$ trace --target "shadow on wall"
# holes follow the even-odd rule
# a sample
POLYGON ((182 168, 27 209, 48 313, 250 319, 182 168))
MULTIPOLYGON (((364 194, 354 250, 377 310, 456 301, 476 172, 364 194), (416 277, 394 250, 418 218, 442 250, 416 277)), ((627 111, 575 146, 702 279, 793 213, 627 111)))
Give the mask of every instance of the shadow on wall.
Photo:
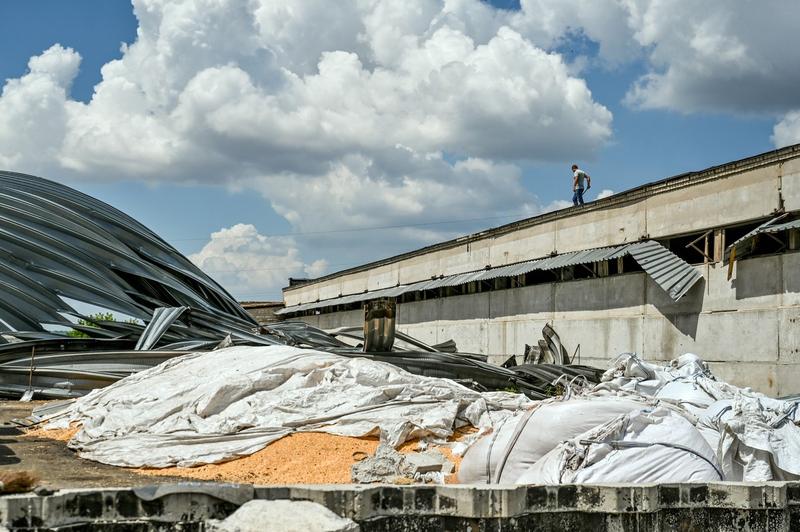
POLYGON ((683 334, 692 338, 692 340, 696 340, 699 318, 701 312, 703 307, 707 281, 702 277, 684 296, 678 303, 671 302, 666 305, 653 304, 659 311, 675 328, 683 334), (679 309, 676 313, 675 306, 679 309))
POLYGON ((800 293, 800 253, 792 252, 771 256, 746 259, 737 261, 735 278, 730 281, 731 288, 735 290, 737 300, 784 293, 800 293))

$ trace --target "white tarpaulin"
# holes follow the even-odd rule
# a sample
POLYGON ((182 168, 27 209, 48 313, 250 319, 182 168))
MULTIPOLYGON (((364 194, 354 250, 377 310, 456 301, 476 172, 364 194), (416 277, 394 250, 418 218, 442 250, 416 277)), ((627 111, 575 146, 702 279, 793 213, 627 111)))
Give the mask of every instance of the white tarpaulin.
POLYGON ((605 374, 599 387, 607 389, 634 390, 645 395, 678 405, 696 417, 696 427, 714 451, 728 481, 800 480, 800 429, 796 424, 800 419, 796 401, 785 401, 771 398, 747 388, 740 388, 716 379, 697 355, 688 353, 672 361, 669 365, 661 367, 641 361, 636 355, 628 354, 619 357, 605 374))
POLYGON ((663 366, 644 362, 633 354, 622 355, 615 360, 598 385, 561 398, 539 402, 529 410, 510 417, 493 431, 481 437, 468 451, 461 464, 459 480, 465 483, 686 482, 723 479, 733 481, 795 480, 800 478, 800 428, 795 424, 800 418, 796 402, 778 400, 716 380, 701 357, 688 353, 663 366))
POLYGON ((665 408, 656 408, 633 411, 560 444, 539 460, 517 479, 517 483, 526 484, 704 482, 723 480, 723 474, 717 463, 714 453, 700 434, 686 418, 665 408))
POLYGON ((222 461, 253 453, 292 431, 316 431, 348 436, 380 435, 382 440, 394 446, 414 437, 448 438, 456 427, 468 424, 485 429, 533 402, 521 395, 502 392, 478 393, 447 379, 416 376, 388 363, 284 346, 251 347, 247 346, 183 356, 131 376, 77 400, 51 427, 77 422, 83 426, 68 444, 82 457, 118 466, 155 467, 185 466, 222 461))
POLYGON ((564 401, 555 399, 540 402, 528 411, 509 418, 489 435, 483 437, 469 449, 462 460, 458 475, 459 482, 471 484, 484 483, 513 483, 532 465, 561 442, 570 439, 633 410, 647 406, 647 401, 640 397, 627 398, 595 396, 583 396, 564 401))

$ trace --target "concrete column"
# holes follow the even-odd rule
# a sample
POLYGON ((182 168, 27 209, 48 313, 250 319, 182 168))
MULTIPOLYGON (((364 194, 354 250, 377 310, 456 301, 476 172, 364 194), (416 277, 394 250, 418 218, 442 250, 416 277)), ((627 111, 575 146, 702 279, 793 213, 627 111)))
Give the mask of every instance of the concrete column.
POLYGON ((713 253, 714 262, 722 262, 724 259, 724 252, 726 244, 726 238, 725 229, 715 229, 714 232, 714 255, 713 253))
POLYGON ((789 250, 796 250, 800 249, 800 229, 791 229, 789 232, 789 250))

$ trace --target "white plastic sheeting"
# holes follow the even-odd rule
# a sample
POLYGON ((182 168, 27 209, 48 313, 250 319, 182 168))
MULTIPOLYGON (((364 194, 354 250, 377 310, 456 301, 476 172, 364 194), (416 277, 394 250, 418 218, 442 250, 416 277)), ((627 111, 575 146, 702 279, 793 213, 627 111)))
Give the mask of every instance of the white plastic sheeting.
POLYGON ((678 405, 694 416, 696 427, 714 451, 728 481, 800 480, 800 414, 796 401, 785 401, 771 398, 747 388, 740 388, 715 379, 701 358, 688 352, 662 367, 644 362, 632 354, 621 355, 604 375, 598 388, 636 391, 650 397, 678 405))
POLYGON ((642 397, 621 398, 617 397, 587 396, 565 401, 555 399, 542 401, 531 410, 506 419, 492 434, 482 438, 467 451, 462 461, 458 476, 460 482, 469 484, 482 483, 514 483, 528 468, 563 441, 570 439, 633 410, 647 406, 647 402, 642 397))
POLYGON ((718 465, 713 451, 692 424, 682 416, 665 408, 632 411, 575 438, 562 443, 543 457, 517 479, 517 483, 526 484, 706 482, 723 480, 723 475, 718 465))
POLYGON ((687 353, 662 366, 645 362, 633 354, 619 355, 596 387, 538 403, 533 408, 509 418, 494 431, 481 437, 467 452, 461 464, 459 480, 465 483, 558 483, 743 481, 800 480, 800 410, 796 402, 779 400, 716 380, 700 356, 687 353))
POLYGON ((416 376, 388 363, 284 346, 247 347, 243 346, 175 358, 78 399, 51 427, 80 422, 83 426, 68 444, 82 457, 118 466, 151 467, 189 466, 205 463, 214 463, 249 454, 294 431, 316 431, 348 436, 379 434, 382 440, 394 447, 414 437, 448 438, 456 427, 468 424, 487 429, 533 402, 521 395, 502 392, 478 393, 447 379, 416 376))

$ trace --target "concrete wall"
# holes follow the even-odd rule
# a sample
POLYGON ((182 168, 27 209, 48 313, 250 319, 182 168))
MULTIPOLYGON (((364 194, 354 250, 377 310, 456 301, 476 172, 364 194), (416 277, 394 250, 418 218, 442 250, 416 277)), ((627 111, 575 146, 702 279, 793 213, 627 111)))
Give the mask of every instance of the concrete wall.
POLYGON ((489 265, 494 267, 549 255, 632 242, 644 237, 660 238, 700 231, 767 217, 783 206, 788 210, 800 210, 800 160, 793 151, 790 155, 774 156, 770 162, 759 161, 716 170, 692 180, 677 179, 657 186, 648 194, 632 194, 609 198, 580 209, 568 209, 542 220, 523 223, 515 230, 503 233, 488 231, 486 236, 472 238, 362 271, 347 273, 289 289, 284 292, 285 305, 289 306, 425 280, 435 276, 479 270, 489 265))
MULTIPOLYGON (((488 354, 523 354, 525 343, 535 345, 545 324, 551 322, 571 354, 580 343, 581 363, 604 367, 610 359, 623 352, 636 352, 649 360, 668 360, 686 352, 694 352, 706 359, 717 376, 736 385, 749 386, 775 397, 800 392, 800 252, 782 254, 738 261, 734 278, 728 282, 726 268, 720 264, 697 266, 704 278, 677 304, 643 272, 609 277, 539 285, 402 304, 398 305, 397 328, 432 345, 453 338, 461 351, 488 354)), ((343 312, 303 318, 311 324, 323 328, 362 324, 362 311, 343 312)))
POLYGON ((740 532, 788 532, 800 529, 800 483, 771 483, 645 484, 532 486, 324 485, 261 486, 222 484, 175 484, 154 494, 147 489, 113 488, 57 491, 53 493, 11 495, 0 498, 0 528, 25 531, 106 530, 144 531, 161 530, 206 531, 208 519, 223 519, 249 500, 288 500, 317 502, 342 517, 356 521, 362 532, 441 532, 458 530, 489 531, 592 532, 689 531, 740 532))

